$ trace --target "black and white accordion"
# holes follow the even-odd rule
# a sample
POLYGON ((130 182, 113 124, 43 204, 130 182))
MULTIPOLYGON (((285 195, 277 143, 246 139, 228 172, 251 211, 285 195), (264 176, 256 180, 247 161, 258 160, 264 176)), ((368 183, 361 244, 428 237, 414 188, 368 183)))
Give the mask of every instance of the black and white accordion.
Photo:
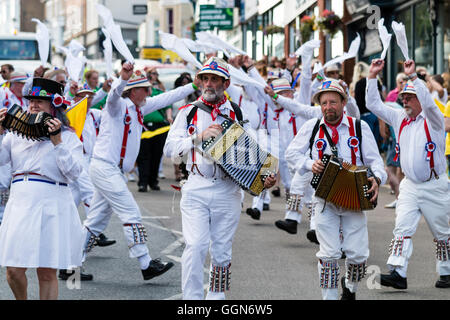
POLYGON ((36 114, 32 114, 23 110, 21 106, 15 104, 10 108, 6 114, 5 118, 2 123, 3 127, 11 131, 28 139, 35 140, 42 140, 46 137, 49 137, 48 126, 47 124, 49 120, 54 118, 51 115, 45 112, 40 112, 36 114))
POLYGON ((352 211, 371 210, 377 205, 369 201, 372 195, 367 192, 370 188, 370 184, 368 181, 368 177, 374 176, 369 167, 352 165, 333 155, 324 154, 321 160, 325 164, 325 169, 319 174, 314 174, 310 184, 315 190, 315 196, 321 198, 338 206, 352 211))
POLYGON ((226 119, 221 125, 223 129, 222 134, 215 138, 211 138, 203 142, 202 147, 202 152, 214 160, 228 176, 244 190, 255 196, 260 194, 264 189, 264 181, 266 177, 277 172, 278 166, 278 159, 260 147, 256 140, 251 137, 238 122, 233 122, 226 119))

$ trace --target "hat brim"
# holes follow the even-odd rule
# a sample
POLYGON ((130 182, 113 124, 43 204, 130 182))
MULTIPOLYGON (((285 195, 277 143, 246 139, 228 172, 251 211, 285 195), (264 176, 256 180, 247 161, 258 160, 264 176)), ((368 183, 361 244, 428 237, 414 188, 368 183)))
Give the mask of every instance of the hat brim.
POLYGON ((33 100, 33 99, 37 100, 37 99, 41 100, 45 100, 52 101, 52 97, 50 96, 36 96, 30 95, 26 95, 22 97, 25 98, 29 100, 33 100))
POLYGON ((132 85, 126 86, 123 91, 125 92, 125 91, 135 88, 148 88, 153 86, 148 81, 146 82, 140 83, 132 85))
POLYGON ((313 102, 319 105, 320 105, 320 103, 319 99, 321 94, 328 92, 333 92, 338 94, 345 100, 343 101, 347 101, 348 99, 347 95, 345 95, 341 92, 337 90, 331 89, 323 89, 325 90, 321 90, 315 93, 313 97, 313 102))
POLYGON ((225 80, 229 80, 229 76, 227 76, 224 72, 213 70, 204 70, 197 73, 197 76, 199 76, 203 74, 214 74, 219 76, 225 79, 225 80))

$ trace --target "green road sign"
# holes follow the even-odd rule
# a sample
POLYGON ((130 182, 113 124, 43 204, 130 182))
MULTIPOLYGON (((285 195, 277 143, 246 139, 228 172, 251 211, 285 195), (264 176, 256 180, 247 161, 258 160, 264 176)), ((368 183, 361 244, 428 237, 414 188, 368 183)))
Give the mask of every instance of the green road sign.
POLYGON ((217 8, 213 5, 200 5, 200 11, 199 30, 201 31, 212 30, 217 27, 220 30, 229 30, 233 28, 233 8, 217 8))

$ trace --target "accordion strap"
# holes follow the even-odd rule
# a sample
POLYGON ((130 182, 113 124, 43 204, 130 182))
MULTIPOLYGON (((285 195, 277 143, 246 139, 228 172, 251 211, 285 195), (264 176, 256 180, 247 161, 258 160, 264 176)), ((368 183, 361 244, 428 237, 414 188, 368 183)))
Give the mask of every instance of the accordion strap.
POLYGON ((332 139, 329 134, 325 126, 325 124, 321 124, 321 128, 325 134, 326 138, 327 139, 329 144, 330 144, 330 148, 334 156, 338 157, 338 151, 336 146, 333 142, 332 139))

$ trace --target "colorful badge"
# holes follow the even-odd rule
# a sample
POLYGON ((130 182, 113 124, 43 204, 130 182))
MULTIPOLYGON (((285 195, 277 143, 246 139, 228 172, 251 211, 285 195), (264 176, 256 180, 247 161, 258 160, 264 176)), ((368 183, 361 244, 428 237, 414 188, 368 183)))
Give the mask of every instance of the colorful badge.
POLYGON ((315 143, 315 147, 318 151, 322 151, 326 149, 327 144, 325 140, 323 139, 317 139, 315 143))
POLYGON ((196 133, 197 132, 197 128, 194 124, 191 124, 187 127, 187 131, 189 135, 192 135, 196 133))
POLYGON ((360 143, 359 139, 357 137, 353 136, 349 137, 349 138, 347 142, 349 147, 355 149, 356 152, 358 147, 359 147, 360 143))

